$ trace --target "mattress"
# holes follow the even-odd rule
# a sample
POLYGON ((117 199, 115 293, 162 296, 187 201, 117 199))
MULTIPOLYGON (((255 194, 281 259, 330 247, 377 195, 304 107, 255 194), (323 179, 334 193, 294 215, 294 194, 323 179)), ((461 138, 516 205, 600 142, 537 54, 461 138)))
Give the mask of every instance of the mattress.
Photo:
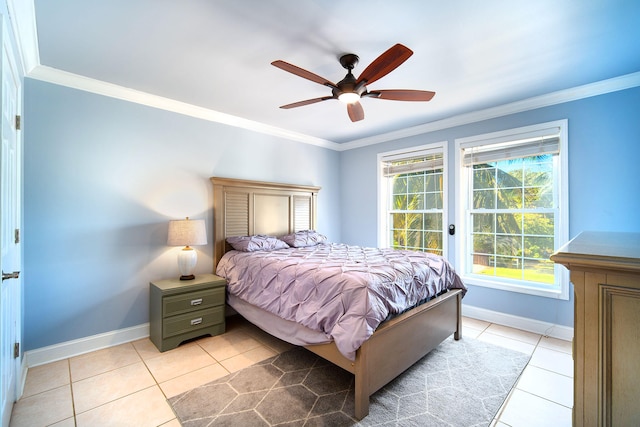
POLYGON ((232 250, 226 253, 219 262, 215 273, 227 280, 229 296, 243 301, 281 318, 318 333, 315 339, 329 339, 334 341, 339 351, 350 360, 355 359, 355 352, 384 320, 451 289, 461 289, 466 292, 465 286, 450 264, 442 257, 429 253, 379 248, 371 248, 334 243, 308 247, 249 252, 232 250))

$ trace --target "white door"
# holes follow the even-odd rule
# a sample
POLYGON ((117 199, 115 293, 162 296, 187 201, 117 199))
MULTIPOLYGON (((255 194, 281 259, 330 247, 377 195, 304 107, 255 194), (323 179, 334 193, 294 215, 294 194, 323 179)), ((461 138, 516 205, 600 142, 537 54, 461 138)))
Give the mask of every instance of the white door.
POLYGON ((18 380, 20 369, 20 357, 14 357, 15 346, 19 342, 21 334, 21 298, 22 280, 19 276, 21 261, 21 253, 19 241, 21 214, 21 170, 22 148, 16 118, 19 113, 20 93, 20 82, 5 25, 2 25, 2 58, 1 79, 2 105, 0 165, 0 266, 3 271, 0 298, 0 362, 1 386, 0 391, 2 427, 9 426, 12 407, 18 395, 18 380))

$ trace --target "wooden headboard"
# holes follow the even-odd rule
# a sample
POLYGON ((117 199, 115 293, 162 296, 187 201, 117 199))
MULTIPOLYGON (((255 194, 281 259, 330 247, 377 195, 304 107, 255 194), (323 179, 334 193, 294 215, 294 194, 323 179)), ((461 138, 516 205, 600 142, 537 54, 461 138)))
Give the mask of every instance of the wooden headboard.
POLYGON ((220 259, 230 247, 226 242, 226 237, 260 234, 281 236, 298 231, 316 228, 317 195, 321 187, 212 177, 214 204, 213 249, 214 271, 220 259))

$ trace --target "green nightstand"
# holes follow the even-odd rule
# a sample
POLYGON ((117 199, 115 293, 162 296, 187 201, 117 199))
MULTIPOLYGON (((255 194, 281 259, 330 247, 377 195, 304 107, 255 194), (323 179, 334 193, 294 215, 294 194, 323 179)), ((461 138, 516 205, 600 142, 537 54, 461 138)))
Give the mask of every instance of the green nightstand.
POLYGON ((205 335, 215 336, 225 332, 225 302, 226 280, 220 277, 212 274, 198 274, 194 280, 182 281, 177 278, 150 282, 150 339, 161 352, 175 348, 183 341, 205 335))

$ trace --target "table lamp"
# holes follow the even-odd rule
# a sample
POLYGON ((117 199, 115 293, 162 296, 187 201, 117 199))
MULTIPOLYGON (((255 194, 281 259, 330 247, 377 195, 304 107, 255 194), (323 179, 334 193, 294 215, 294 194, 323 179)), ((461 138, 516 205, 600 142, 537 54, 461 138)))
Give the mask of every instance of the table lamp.
POLYGON ((196 266, 197 260, 197 252, 190 246, 203 245, 207 244, 205 224, 205 220, 190 220, 188 217, 184 220, 171 220, 169 223, 167 244, 171 246, 185 246, 178 254, 178 264, 181 275, 179 280, 191 280, 195 278, 193 272, 196 266))

